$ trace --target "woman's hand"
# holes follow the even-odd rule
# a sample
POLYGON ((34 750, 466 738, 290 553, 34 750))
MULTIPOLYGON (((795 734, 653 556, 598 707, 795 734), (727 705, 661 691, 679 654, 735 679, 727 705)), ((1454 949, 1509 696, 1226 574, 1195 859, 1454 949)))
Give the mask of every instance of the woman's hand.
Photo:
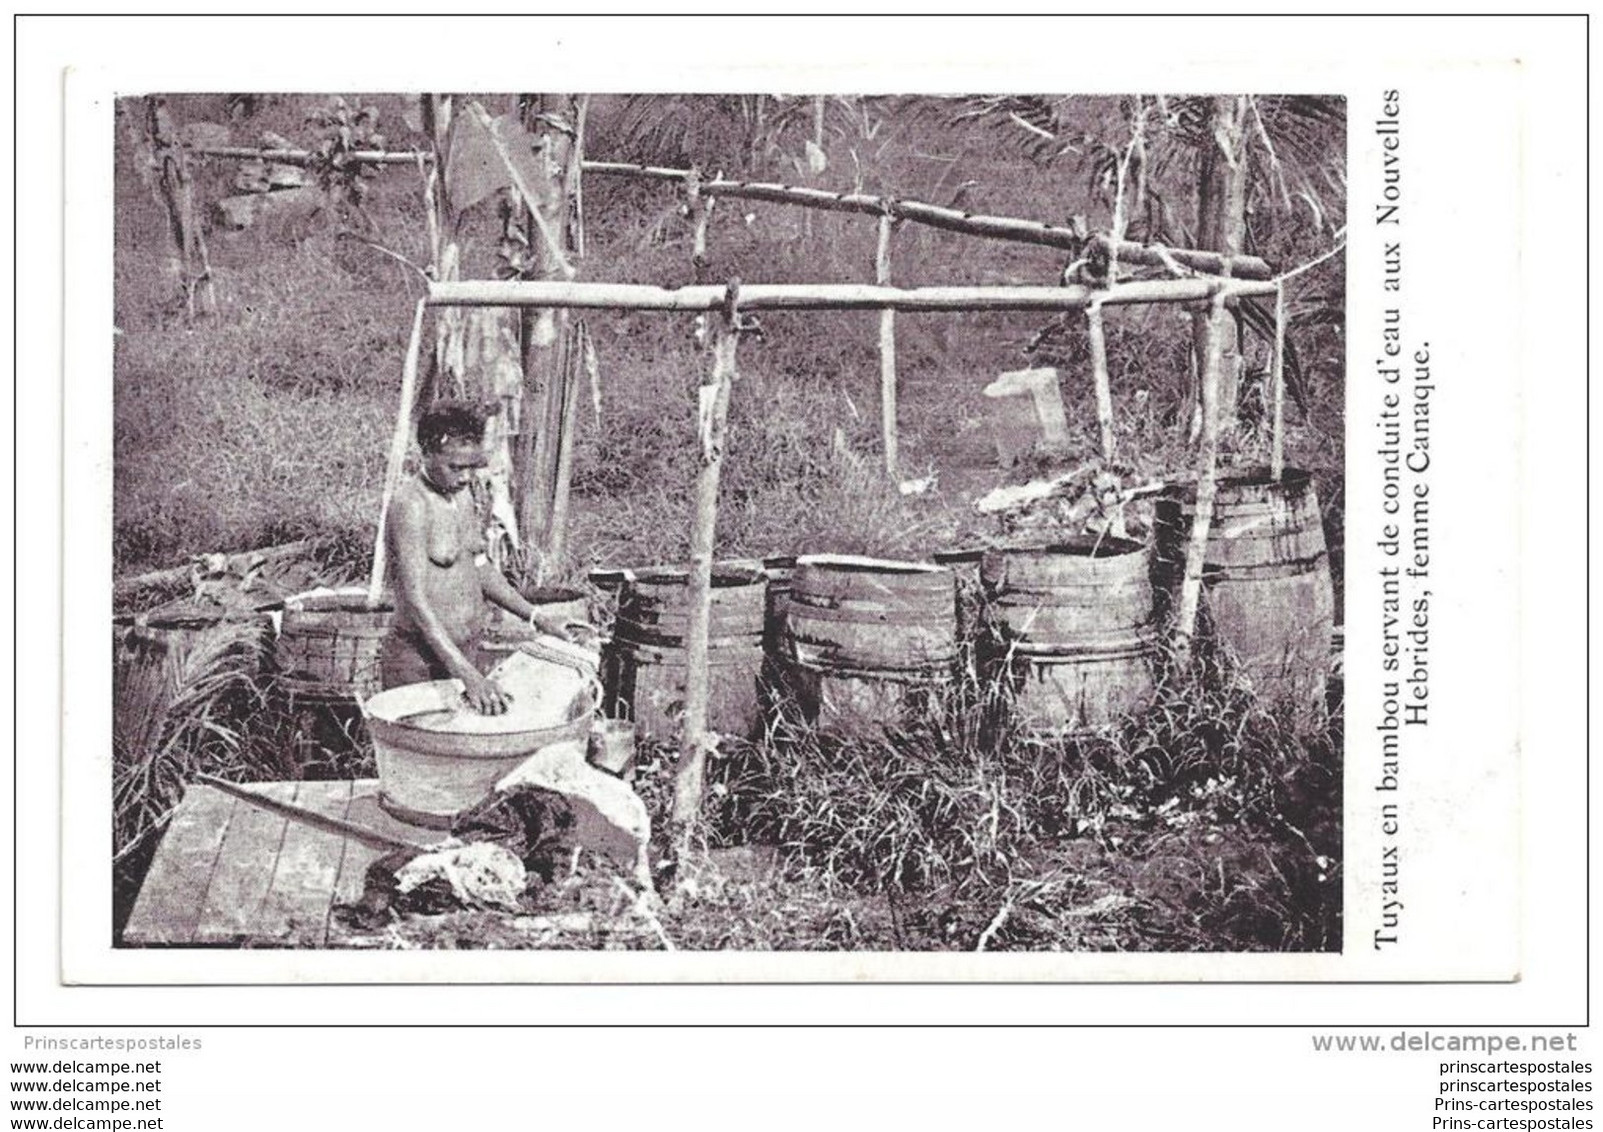
POLYGON ((559 635, 572 643, 591 649, 598 647, 600 639, 600 631, 588 622, 570 621, 561 627, 559 635))
POLYGON ((498 715, 506 712, 510 704, 510 697, 492 681, 477 672, 472 672, 462 677, 465 698, 470 707, 481 714, 490 715, 498 715))

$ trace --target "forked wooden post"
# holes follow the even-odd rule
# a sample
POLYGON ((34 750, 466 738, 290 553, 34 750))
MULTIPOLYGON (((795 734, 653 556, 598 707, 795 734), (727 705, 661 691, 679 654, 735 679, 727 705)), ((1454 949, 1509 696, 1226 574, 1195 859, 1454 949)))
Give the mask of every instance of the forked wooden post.
POLYGON ((419 361, 425 304, 421 299, 417 304, 404 362, 398 414, 387 465, 368 591, 368 605, 377 605, 381 595, 387 567, 387 516, 400 476, 411 437, 412 411, 419 361))
POLYGON ((1198 459, 1199 474, 1195 507, 1187 549, 1177 618, 1174 628, 1176 668, 1182 673, 1188 670, 1200 601, 1203 569, 1217 491, 1217 463, 1220 408, 1220 375, 1226 317, 1225 306, 1226 293, 1222 288, 1214 297, 1207 315, 1206 351, 1201 390, 1201 435, 1198 459))
POLYGON ((676 776, 672 814, 676 846, 681 857, 688 851, 699 819, 704 790, 709 691, 708 670, 712 568, 718 492, 731 386, 736 375, 738 324, 731 305, 727 318, 712 313, 708 317, 713 357, 712 368, 701 385, 698 411, 700 462, 695 484, 687 599, 689 605, 686 638, 686 681, 680 759, 676 776))
POLYGON ((1285 339, 1285 298, 1284 283, 1277 285, 1275 300, 1275 333, 1271 365, 1272 395, 1272 443, 1271 470, 1272 478, 1278 482, 1282 477, 1284 469, 1284 410, 1285 388, 1283 371, 1285 339))
POLYGON ((1111 387, 1107 359, 1106 342, 1102 317, 1102 305, 1100 301, 1094 301, 1086 307, 1087 324, 1103 459, 1110 462, 1115 458, 1115 441, 1113 429, 1111 387))
MULTIPOLYGON (((883 446, 886 471, 892 477, 896 477, 898 466, 897 383, 895 337, 895 311, 885 307, 879 314, 879 343, 881 367, 881 406, 883 446)), ((888 211, 879 220, 876 260, 876 283, 882 286, 890 285, 890 243, 894 219, 888 211)))

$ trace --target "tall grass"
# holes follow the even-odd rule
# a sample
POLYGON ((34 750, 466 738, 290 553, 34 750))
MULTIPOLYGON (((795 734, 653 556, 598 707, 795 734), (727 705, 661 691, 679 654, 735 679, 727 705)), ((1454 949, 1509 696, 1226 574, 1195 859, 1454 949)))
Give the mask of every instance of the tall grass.
POLYGON ((114 663, 113 767, 113 856, 119 858, 162 825, 196 772, 222 773, 231 777, 257 777, 245 746, 244 720, 262 703, 258 677, 263 665, 264 627, 260 622, 222 622, 191 630, 153 630, 135 626, 116 649, 114 663))
POLYGON ((1175 949, 1321 949, 1339 946, 1339 758, 1327 731, 1296 728, 1227 682, 1168 688, 1154 708, 1099 731, 1068 737, 1037 737, 1010 727, 1007 689, 969 676, 957 681, 941 708, 867 738, 823 735, 781 710, 764 742, 736 745, 715 767, 709 814, 716 837, 735 843, 753 840, 777 846, 793 863, 846 892, 887 893, 915 903, 941 898, 967 909, 1027 904, 1036 911, 988 942, 994 947, 1067 945, 1083 924, 1075 907, 1095 899, 1128 920, 1122 938, 1175 949))

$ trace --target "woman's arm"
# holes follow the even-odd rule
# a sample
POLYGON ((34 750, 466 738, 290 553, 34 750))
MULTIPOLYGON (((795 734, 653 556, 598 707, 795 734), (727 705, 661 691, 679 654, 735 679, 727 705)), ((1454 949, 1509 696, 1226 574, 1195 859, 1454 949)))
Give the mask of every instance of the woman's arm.
POLYGON ((522 620, 528 621, 541 632, 565 638, 569 636, 565 625, 555 620, 540 617, 536 611, 536 607, 515 590, 498 568, 487 557, 479 562, 481 585, 485 598, 522 620))

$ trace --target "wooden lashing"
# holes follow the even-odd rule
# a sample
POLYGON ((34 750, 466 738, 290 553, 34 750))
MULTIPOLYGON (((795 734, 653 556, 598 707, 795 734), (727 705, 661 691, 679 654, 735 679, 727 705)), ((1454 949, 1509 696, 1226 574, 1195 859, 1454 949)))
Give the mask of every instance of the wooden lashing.
POLYGON ((725 441, 730 390, 737 375, 737 346, 740 333, 755 326, 738 312, 739 280, 730 281, 723 311, 706 316, 713 363, 699 390, 698 425, 700 457, 695 486, 687 597, 689 612, 686 634, 686 677, 681 750, 671 817, 676 848, 681 858, 689 851, 698 824, 704 794, 705 762, 711 738, 707 730, 709 690, 708 675, 712 567, 719 482, 725 441))
POLYGON ((1107 358, 1106 341, 1100 300, 1093 300, 1086 308, 1088 334, 1103 459, 1109 462, 1114 460, 1116 452, 1113 428, 1111 386, 1107 358))
MULTIPOLYGON (((897 380, 895 334, 895 310, 883 307, 879 315, 879 346, 881 369, 881 411, 884 458, 887 474, 895 478, 898 468, 897 380)), ((891 282, 890 259, 890 242, 895 220, 888 208, 879 219, 876 258, 876 284, 887 287, 891 282)))
POLYGON ((1228 320, 1225 306, 1227 291, 1220 287, 1211 303, 1207 316, 1206 351, 1201 382, 1201 434, 1198 461, 1199 474, 1195 508, 1185 560, 1178 611, 1174 627, 1175 671, 1182 673, 1188 670, 1200 601, 1203 567, 1216 498, 1220 411, 1220 374, 1225 332, 1228 320))
POLYGON ((1272 440, 1271 471, 1272 477, 1276 482, 1282 478, 1284 470, 1284 415, 1285 385, 1283 368, 1285 343, 1285 291, 1283 283, 1278 283, 1275 296, 1275 332, 1271 365, 1272 397, 1272 440))

